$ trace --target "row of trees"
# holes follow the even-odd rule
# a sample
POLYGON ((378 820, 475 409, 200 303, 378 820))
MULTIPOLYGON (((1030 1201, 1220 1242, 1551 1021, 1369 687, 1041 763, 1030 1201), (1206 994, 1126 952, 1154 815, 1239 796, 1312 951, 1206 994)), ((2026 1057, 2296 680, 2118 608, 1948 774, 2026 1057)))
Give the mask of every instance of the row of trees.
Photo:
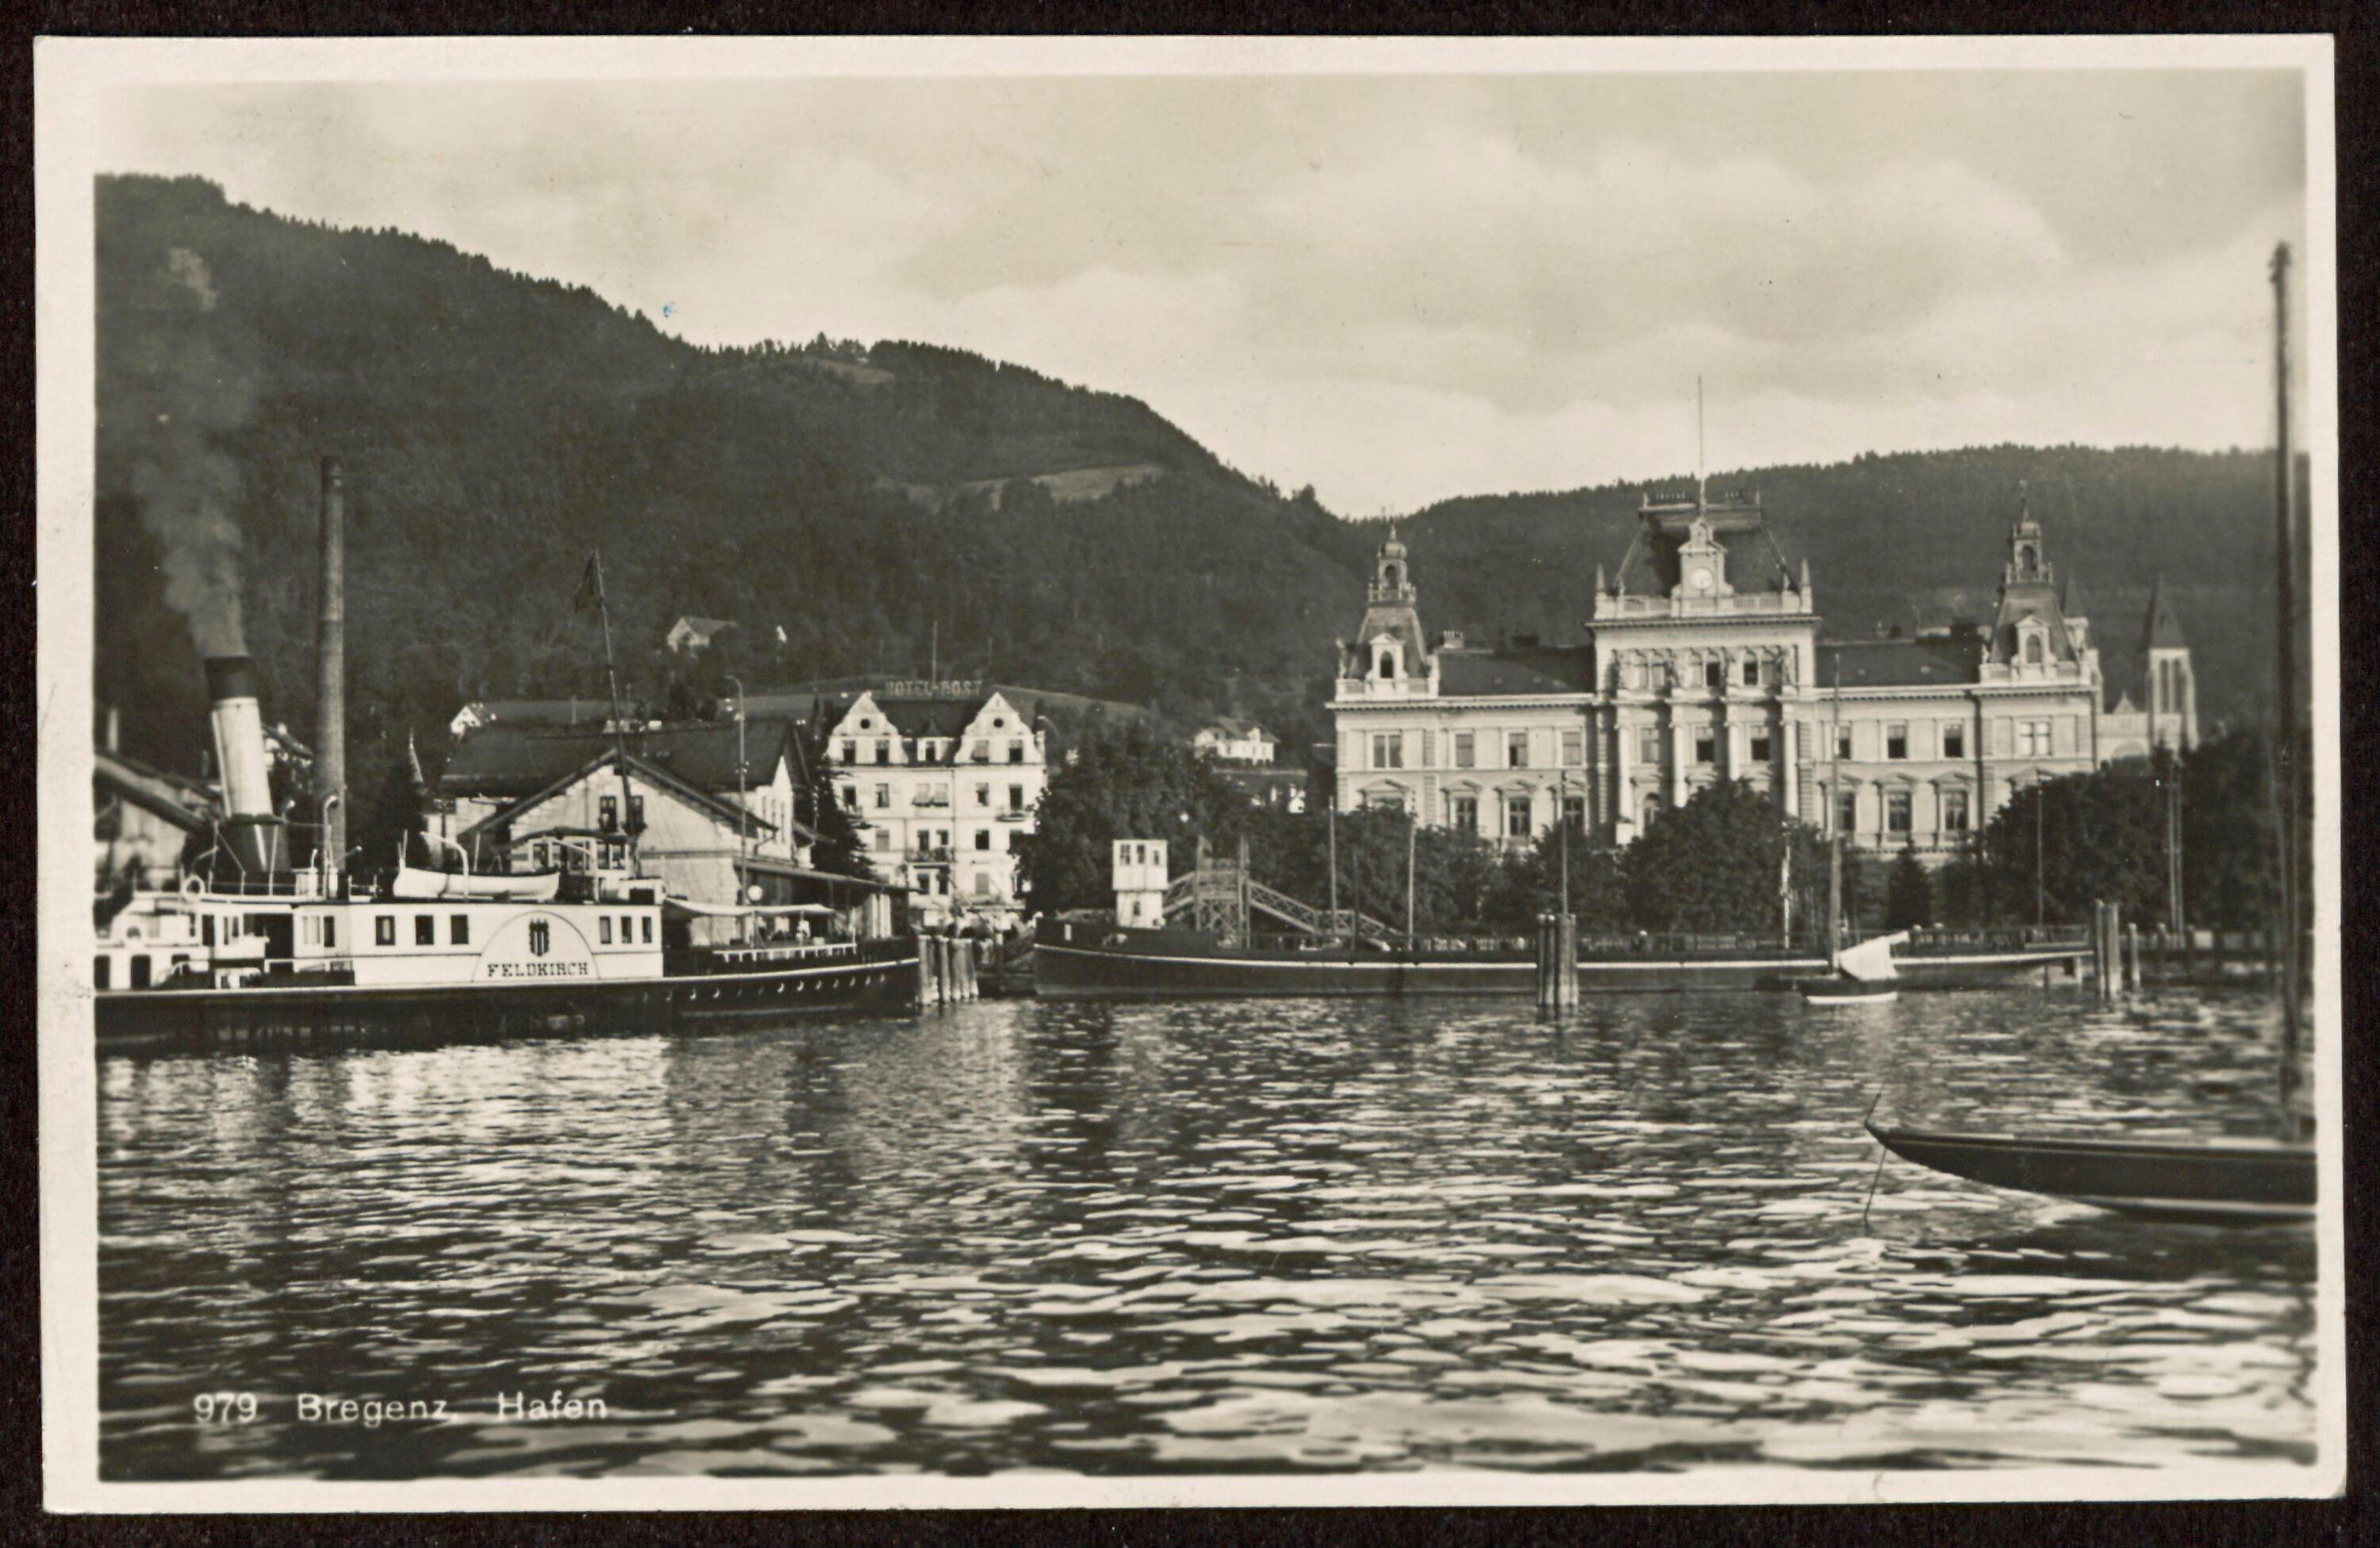
MULTIPOLYGON (((1500 849, 1471 833, 1412 824, 1402 809, 1295 813, 1252 806, 1206 762, 1150 726, 1132 725, 1092 734, 1051 779, 1022 859, 1030 897, 1040 911, 1111 905, 1110 843, 1126 837, 1166 837, 1174 875, 1192 869, 1199 842, 1227 857, 1245 840, 1255 879, 1315 905, 1331 899, 1400 928, 1408 915, 1422 932, 1515 932, 1560 905, 1566 858, 1569 905, 1587 932, 1777 932, 1815 933, 1823 917, 1828 862, 1824 838, 1746 785, 1718 785, 1663 812, 1626 848, 1597 847, 1575 826, 1549 831, 1526 848, 1500 849)), ((1916 926, 2081 922, 2095 899, 2121 903, 2129 917, 2153 922, 2168 919, 2168 791, 2178 800, 2187 919, 2201 926, 2247 929, 2265 922, 2276 882, 2264 738, 2234 733, 2177 758, 2139 761, 2028 786, 1994 815, 1969 853, 1930 869, 1914 852, 1844 859, 1844 916, 1857 933, 1916 926)))

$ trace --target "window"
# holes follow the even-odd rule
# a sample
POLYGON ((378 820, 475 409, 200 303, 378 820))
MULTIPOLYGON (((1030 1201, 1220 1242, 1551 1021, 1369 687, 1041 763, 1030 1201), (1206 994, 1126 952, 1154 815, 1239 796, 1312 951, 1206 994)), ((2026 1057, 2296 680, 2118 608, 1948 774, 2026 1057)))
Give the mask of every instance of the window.
POLYGON ((1755 658, 1748 658, 1742 661, 1741 670, 1741 682, 1743 687, 1757 687, 1761 680, 1759 662, 1755 658))
POLYGON ((1643 798, 1641 805, 1641 821, 1645 827, 1648 828, 1655 823, 1662 809, 1662 803, 1658 795, 1649 793, 1643 798))
POLYGON ((426 914, 419 914, 413 917, 414 930, 414 943, 418 945, 433 945, 435 942, 435 917, 426 914))
POLYGON ((1013 813, 1021 813, 1026 810, 1025 788, 1022 785, 1011 785, 1008 788, 1008 811, 1013 813))
POLYGON ((1886 793, 1886 825, 1888 833, 1905 835, 1911 832, 1912 798, 1911 791, 1904 789, 1893 789, 1886 793))
POLYGON ((2029 634, 2024 640, 2023 652, 2024 663, 2029 665, 2041 665, 2044 661, 2043 639, 2037 634, 2029 634))
POLYGON ((1835 757, 1847 760, 1854 758, 1852 728, 1850 725, 1838 723, 1836 729, 1836 745, 1835 757))
POLYGON ((395 920, 393 915, 380 915, 375 917, 375 945, 384 946, 393 946, 396 941, 395 920))
POLYGON ((978 809, 988 809, 990 804, 991 786, 988 784, 978 783, 975 788, 978 809))
POLYGON ((337 921, 335 916, 324 915, 320 921, 321 926, 322 945, 326 948, 335 949, 337 945, 337 921))
POLYGON ((1941 830, 1947 833, 1963 834, 1970 830, 1969 793, 1963 788, 1950 788, 1940 791, 1941 830))
POLYGON ((921 855, 930 852, 932 847, 932 835, 930 830, 920 829, 916 835, 916 849, 921 855))
POLYGON ((1395 674, 1395 657, 1393 652, 1383 650, 1378 656, 1377 665, 1377 676, 1384 679, 1392 677, 1395 674))
POLYGON ((1449 795, 1449 824, 1461 831, 1476 834, 1479 826, 1479 808, 1477 797, 1469 795, 1449 795))
POLYGON ((630 833, 642 833, 646 824, 645 809, 645 798, 640 794, 631 794, 628 799, 629 829, 630 833))
POLYGON ((1529 766, 1528 734, 1524 731, 1507 732, 1506 739, 1507 754, 1507 766, 1512 768, 1524 768, 1529 766))
POLYGON ((130 970, 128 986, 136 989, 148 987, 152 981, 152 959, 147 954, 133 955, 129 959, 130 970))
POLYGON ((977 850, 987 851, 991 848, 990 829, 978 829, 974 835, 974 847, 977 850))
POLYGON ((2018 756, 2046 757, 2050 755, 2051 742, 2050 721, 2044 719, 2016 722, 2018 756))
POLYGON ((972 762, 988 764, 990 761, 990 743, 987 740, 978 740, 972 744, 970 754, 972 762))
POLYGON ((1377 769, 1402 768, 1402 735, 1399 732, 1373 733, 1372 739, 1373 767, 1377 769))
POLYGON ((1469 731, 1458 731, 1453 734, 1454 750, 1453 766, 1459 769, 1468 769, 1475 766, 1475 733, 1469 731))
POLYGON ((888 809, 890 805, 890 787, 888 784, 879 783, 874 787, 874 807, 879 810, 888 809))
POLYGON ((1699 764, 1711 764, 1716 762, 1717 740, 1715 731, 1707 726, 1696 730, 1694 734, 1694 761, 1699 764))
POLYGON ((1965 725, 1959 722, 1947 722, 1941 727, 1942 755, 1946 760, 1962 759, 1965 755, 1965 725))
POLYGON ((1909 754, 1907 724, 1902 723, 1888 723, 1886 727, 1886 756, 1888 760, 1898 761, 1906 759, 1909 754))
POLYGON ((614 842, 607 842, 602 847, 601 858, 601 867, 606 870, 616 871, 625 869, 625 845, 614 842))
POLYGON ((605 795, 599 798, 599 830, 605 833, 617 832, 619 827, 619 807, 618 797, 612 795, 605 795))
POLYGON ((890 834, 886 829, 879 828, 872 833, 872 847, 879 852, 888 851, 890 845, 890 834))
POLYGON ((1007 743, 1008 756, 1008 762, 1012 764, 1021 764, 1026 762, 1025 744, 1021 738, 1013 738, 1007 743))
POLYGON ((103 955, 94 958, 93 984, 96 989, 105 990, 111 987, 111 959, 103 955))
POLYGON ((1772 733, 1766 727, 1753 729, 1749 738, 1750 759, 1754 764, 1767 764, 1773 761, 1772 733))
POLYGON ((843 786, 841 792, 844 802, 847 810, 855 811, 858 809, 860 801, 859 793, 856 785, 847 785, 843 786))
POLYGON ((1560 760, 1564 765, 1575 767, 1584 764, 1584 730, 1579 728, 1564 729, 1561 734, 1560 760))
POLYGON ((875 743, 874 761, 880 765, 891 762, 891 746, 890 739, 886 737, 878 737, 875 743))
POLYGON ((1725 664, 1718 660, 1709 660, 1705 663, 1704 679, 1706 688, 1723 690, 1726 685, 1725 664))
POLYGON ((847 739, 841 742, 840 754, 840 762, 848 766, 856 762, 856 746, 854 740, 847 739))
POLYGON ((1019 830, 1012 829, 1008 832, 1006 847, 1009 854, 1020 853, 1022 834, 1019 830))
POLYGON ((1563 823, 1583 830, 1585 823, 1585 798, 1582 795, 1566 795, 1561 799, 1562 819, 1563 823))
POLYGON ((1507 838, 1524 839, 1532 835, 1532 802, 1527 795, 1509 795, 1504 798, 1504 832, 1507 838))
POLYGON ((1641 761, 1647 764, 1658 764, 1662 760, 1663 754, 1661 732, 1658 726, 1645 726, 1641 729, 1639 754, 1641 761))
POLYGON ((979 896, 990 896, 992 892, 992 879, 990 872, 978 872, 974 873, 974 892, 979 896))
POLYGON ((607 945, 613 944, 613 920, 611 916, 599 916, 600 944, 607 945))
POLYGON ((1846 786, 1838 791, 1835 798, 1836 831, 1842 834, 1855 833, 1857 828, 1857 795, 1855 787, 1846 786))
POLYGON ((541 872, 552 869, 552 849, 544 840, 539 840, 531 847, 531 862, 533 870, 541 872))

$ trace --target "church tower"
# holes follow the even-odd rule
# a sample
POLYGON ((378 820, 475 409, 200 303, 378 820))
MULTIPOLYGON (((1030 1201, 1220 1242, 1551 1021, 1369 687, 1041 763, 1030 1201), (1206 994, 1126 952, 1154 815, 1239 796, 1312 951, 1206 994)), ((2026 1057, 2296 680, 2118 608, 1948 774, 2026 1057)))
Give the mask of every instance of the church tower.
POLYGON ((1374 577, 1368 588, 1366 609, 1355 640, 1341 642, 1341 678, 1365 679, 1377 684, 1404 683, 1430 677, 1433 666, 1422 629, 1407 550, 1392 524, 1389 537, 1377 553, 1374 577))
POLYGON ((2185 751, 2196 745, 2195 688, 2189 646, 2159 576, 2154 584, 2143 636, 2141 702, 2146 713, 2149 744, 2185 751))

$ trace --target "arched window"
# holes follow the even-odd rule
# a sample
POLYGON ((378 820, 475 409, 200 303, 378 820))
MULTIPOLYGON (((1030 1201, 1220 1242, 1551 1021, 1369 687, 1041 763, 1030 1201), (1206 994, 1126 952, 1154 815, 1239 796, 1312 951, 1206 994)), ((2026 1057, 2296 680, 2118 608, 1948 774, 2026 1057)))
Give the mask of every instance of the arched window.
POLYGON ((1395 656, 1393 652, 1383 649, 1378 655, 1377 671, 1379 677, 1387 679, 1395 676, 1395 656))
POLYGON ((1402 572, 1401 565, 1391 562, 1384 567, 1383 571, 1384 584, 1390 589, 1402 588, 1402 572))
POLYGON ((2037 634, 2027 635, 2024 644, 2024 661, 2027 665, 2042 665, 2044 658, 2042 638, 2037 634))

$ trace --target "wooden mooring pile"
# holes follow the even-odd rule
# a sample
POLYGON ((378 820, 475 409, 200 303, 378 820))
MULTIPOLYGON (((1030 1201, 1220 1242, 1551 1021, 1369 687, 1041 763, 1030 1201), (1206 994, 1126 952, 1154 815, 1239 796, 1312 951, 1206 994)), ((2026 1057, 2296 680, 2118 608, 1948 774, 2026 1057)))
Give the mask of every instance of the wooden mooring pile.
POLYGON ((941 1006, 973 1001, 979 997, 978 978, 978 941, 953 934, 924 934, 918 938, 919 1002, 921 1006, 941 1006))

